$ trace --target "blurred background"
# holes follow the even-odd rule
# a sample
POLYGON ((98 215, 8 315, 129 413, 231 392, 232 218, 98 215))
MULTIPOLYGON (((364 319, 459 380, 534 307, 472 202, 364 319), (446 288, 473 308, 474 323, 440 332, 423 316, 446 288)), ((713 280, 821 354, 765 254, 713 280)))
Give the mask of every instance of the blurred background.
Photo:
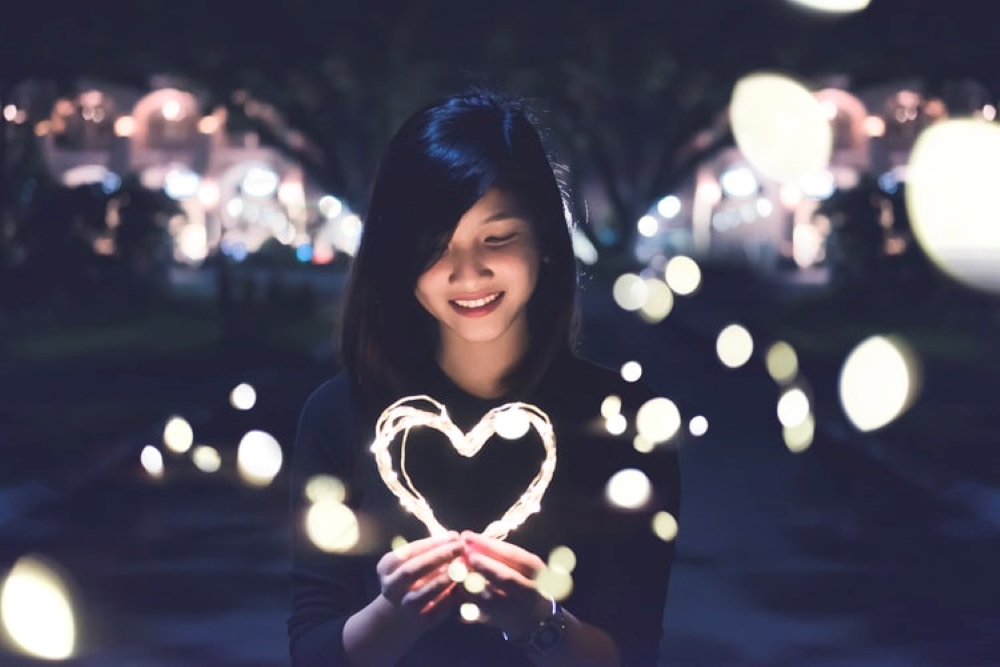
MULTIPOLYGON (((485 84, 531 99, 566 184, 584 290, 584 355, 651 385, 663 398, 633 446, 679 448, 682 466, 682 511, 650 528, 678 545, 660 652, 663 665, 1000 665, 1000 478, 997 395, 1000 372, 1000 72, 996 52, 1000 28, 989 12, 954 3, 901 3, 890 0, 601 1, 347 3, 294 0, 271 5, 138 0, 130 3, 34 3, 5 10, 0 38, 0 664, 145 665, 274 665, 287 663, 288 468, 298 411, 309 392, 338 369, 334 336, 346 274, 363 228, 367 193, 379 154, 403 118, 439 95, 485 84)), ((327 551, 351 550, 357 524, 332 479, 316 486, 309 535, 327 551)), ((642 479, 608 486, 607 501, 627 508, 643 503, 642 479)), ((611 402, 601 409, 612 433, 626 427, 611 402)))

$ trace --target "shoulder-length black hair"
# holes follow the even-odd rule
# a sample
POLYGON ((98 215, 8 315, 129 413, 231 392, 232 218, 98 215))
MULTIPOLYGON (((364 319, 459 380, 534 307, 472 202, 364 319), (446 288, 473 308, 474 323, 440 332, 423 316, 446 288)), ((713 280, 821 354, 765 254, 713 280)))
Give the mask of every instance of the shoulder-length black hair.
POLYGON ((414 291, 419 276, 441 255, 462 215, 490 189, 502 189, 522 206, 534 230, 542 260, 537 285, 527 307, 529 341, 527 354, 505 378, 506 393, 530 388, 557 357, 573 353, 576 339, 578 277, 563 194, 539 132, 524 102, 491 92, 475 91, 446 98, 421 109, 404 122, 385 150, 376 172, 360 244, 354 260, 343 313, 340 351, 342 360, 367 399, 377 405, 402 395, 434 362, 439 336, 439 325, 418 303, 414 291))

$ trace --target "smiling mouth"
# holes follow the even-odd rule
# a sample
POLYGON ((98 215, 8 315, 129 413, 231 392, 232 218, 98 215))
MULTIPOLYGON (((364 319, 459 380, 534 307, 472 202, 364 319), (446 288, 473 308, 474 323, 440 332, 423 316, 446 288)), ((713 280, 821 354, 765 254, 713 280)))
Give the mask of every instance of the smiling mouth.
POLYGON ((497 292, 481 298, 472 300, 450 300, 449 302, 455 310, 462 314, 470 315, 483 314, 490 312, 498 306, 504 292, 497 292))

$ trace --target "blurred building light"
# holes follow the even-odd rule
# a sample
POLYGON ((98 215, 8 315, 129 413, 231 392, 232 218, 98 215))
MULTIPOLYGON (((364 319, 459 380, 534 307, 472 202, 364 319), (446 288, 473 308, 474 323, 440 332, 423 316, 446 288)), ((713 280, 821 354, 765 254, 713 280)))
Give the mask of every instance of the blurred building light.
POLYGON ((722 190, 728 197, 739 198, 749 197, 755 194, 759 191, 760 185, 756 178, 751 170, 745 167, 737 167, 723 172, 719 179, 722 190))
POLYGON ((180 101, 176 99, 168 99, 163 105, 161 109, 162 116, 169 121, 177 121, 183 118, 184 113, 180 101))
POLYGON ((795 186, 783 185, 780 189, 779 194, 779 198, 782 204, 789 209, 793 209, 797 207, 801 201, 803 196, 801 190, 795 186))
POLYGON ((677 216, 680 212, 682 208, 681 200, 676 195, 669 195, 662 198, 657 204, 657 212, 666 219, 671 219, 677 216))
POLYGON ((104 182, 110 172, 102 165, 95 165, 83 165, 69 169, 64 173, 62 178, 63 184, 67 187, 72 188, 104 182))
POLYGON ((121 116, 115 121, 114 128, 115 134, 120 137, 129 137, 133 135, 137 126, 136 122, 132 116, 121 116))
POLYGON ((191 223, 184 226, 175 238, 175 257, 180 261, 192 263, 202 262, 207 256, 208 248, 207 231, 203 225, 191 223))
POLYGON ((995 106, 988 104, 982 108, 982 115, 985 120, 993 121, 996 118, 997 110, 995 106))
POLYGON ((36 136, 41 137, 48 135, 51 131, 51 122, 46 120, 47 121, 41 121, 35 125, 35 132, 36 136))
POLYGON ((880 137, 884 135, 885 131, 885 122, 880 116, 868 115, 863 122, 863 126, 867 134, 871 137, 880 137))
POLYGON ((828 169, 808 174, 801 179, 799 185, 802 192, 808 197, 821 200, 830 197, 836 189, 836 182, 833 174, 828 169))
POLYGON ((344 208, 340 199, 331 195, 325 195, 318 200, 318 207, 320 211, 326 218, 331 219, 340 215, 344 208))
POLYGON ((696 194, 698 198, 710 203, 717 203, 720 199, 722 194, 722 190, 717 183, 710 181, 701 181, 697 187, 696 194))
POLYGON ((837 14, 844 14, 858 12, 864 10, 870 4, 870 0, 788 0, 793 4, 800 6, 807 9, 826 13, 837 14))
POLYGON ((3 109, 3 115, 5 119, 9 122, 14 122, 18 115, 18 108, 13 104, 7 104, 3 109))
POLYGON ((304 206, 305 202, 305 192, 301 181, 297 180, 285 180, 280 183, 277 192, 277 196, 280 201, 287 206, 294 207, 304 206))
POLYGON ((220 198, 220 190, 218 185, 212 181, 202 180, 198 193, 198 198, 202 205, 208 208, 213 208, 218 205, 220 198))
POLYGON ((179 201, 189 199, 194 197, 198 194, 201 183, 201 177, 195 172, 189 169, 177 168, 168 170, 164 178, 163 188, 166 194, 173 199, 179 201))
POLYGON ((277 192, 280 180, 278 174, 272 169, 268 167, 258 166, 251 166, 246 172, 240 182, 240 189, 246 196, 257 198, 266 198, 272 196, 277 192))
POLYGON ((659 224, 655 217, 648 215, 644 215, 637 221, 637 229, 640 234, 645 237, 650 238, 654 237, 659 232, 659 224))
POLYGON ((762 197, 757 199, 755 206, 756 210, 758 216, 764 218, 768 217, 774 212, 774 205, 769 199, 762 197))
POLYGON ((58 116, 69 116, 76 112, 76 106, 73 101, 64 98, 57 101, 54 106, 54 114, 58 116))

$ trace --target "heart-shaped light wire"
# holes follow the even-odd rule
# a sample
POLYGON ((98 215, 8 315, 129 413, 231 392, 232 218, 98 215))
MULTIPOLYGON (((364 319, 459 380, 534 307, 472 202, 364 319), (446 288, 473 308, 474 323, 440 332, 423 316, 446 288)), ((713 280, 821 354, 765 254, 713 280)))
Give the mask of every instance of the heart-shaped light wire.
POLYGON ((402 460, 400 467, 407 484, 401 483, 393 467, 389 447, 394 438, 402 431, 405 440, 411 428, 421 426, 433 428, 444 434, 459 453, 466 457, 473 457, 497 431, 497 422, 513 416, 525 418, 541 438, 545 451, 545 457, 537 474, 522 494, 501 518, 490 523, 482 532, 486 536, 503 539, 530 516, 540 510, 542 498, 552 478, 556 463, 556 446, 554 432, 548 415, 536 406, 519 402, 505 404, 491 410, 467 433, 463 433, 452 421, 444 405, 429 396, 420 395, 401 398, 383 411, 376 423, 375 438, 369 450, 374 454, 377 468, 385 484, 396 495, 404 509, 413 514, 426 525, 432 536, 445 533, 447 529, 436 518, 428 502, 416 489, 409 478, 402 460), (436 408, 436 413, 416 406, 427 402, 436 408))

